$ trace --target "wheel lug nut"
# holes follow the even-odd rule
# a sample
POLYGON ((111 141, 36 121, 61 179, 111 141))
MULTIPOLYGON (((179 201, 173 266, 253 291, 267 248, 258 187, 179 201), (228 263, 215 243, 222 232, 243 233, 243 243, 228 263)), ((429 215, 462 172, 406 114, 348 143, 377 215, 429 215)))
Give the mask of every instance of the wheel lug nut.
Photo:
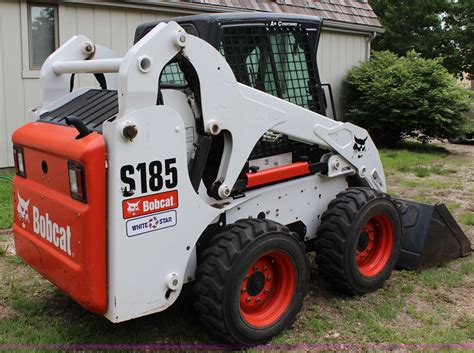
POLYGON ((249 298, 246 298, 246 301, 247 303, 251 301, 251 298, 247 297, 249 298))
POLYGON ((266 271, 267 271, 268 268, 265 266, 263 268, 264 273, 266 271))
POLYGON ((267 279, 267 281, 271 281, 272 280, 272 276, 268 276, 267 279))
POLYGON ((258 297, 256 299, 257 304, 258 303, 262 300, 258 297))
POLYGON ((248 274, 247 276, 246 274, 245 279, 247 279, 248 281, 249 277, 248 274))
POLYGON ((246 288, 242 288, 241 292, 242 290, 242 293, 246 293, 247 292, 246 288))
POLYGON ((254 271, 258 271, 258 266, 255 266, 254 269, 254 271))
POLYGON ((264 294, 268 294, 269 292, 268 288, 267 290, 266 288, 264 291, 264 294))

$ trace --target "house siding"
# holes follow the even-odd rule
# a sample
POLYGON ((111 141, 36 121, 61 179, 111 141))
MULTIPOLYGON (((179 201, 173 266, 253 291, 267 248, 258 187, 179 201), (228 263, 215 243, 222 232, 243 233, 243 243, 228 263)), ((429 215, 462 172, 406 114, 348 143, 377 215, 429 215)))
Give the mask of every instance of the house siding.
POLYGON ((323 31, 321 35, 320 42, 318 49, 318 67, 322 83, 330 83, 332 87, 336 106, 335 108, 338 119, 343 119, 344 115, 344 91, 343 82, 349 70, 355 65, 368 59, 369 47, 369 36, 357 34, 331 31, 323 31))
MULTIPOLYGON (((26 8, 26 1, 20 0, 0 1, 0 168, 13 166, 13 158, 11 136, 13 131, 28 121, 27 111, 39 102, 39 73, 30 71, 28 67, 28 37, 25 33, 27 27, 26 8)), ((110 47, 114 50, 123 55, 132 44, 136 26, 140 23, 178 16, 184 14, 178 12, 138 9, 86 5, 58 4, 58 22, 59 44, 63 43, 75 34, 84 34, 98 44, 110 47)), ((367 60, 368 46, 368 34, 358 34, 323 30, 318 51, 319 69, 322 81, 331 83, 334 91, 334 97, 337 105, 336 110, 338 117, 342 116, 343 108, 341 98, 343 94, 342 81, 348 69, 359 62, 367 60)), ((95 86, 96 83, 92 75, 78 75, 76 83, 80 86, 95 86)))
POLYGON ((25 98, 28 90, 33 89, 37 86, 22 79, 22 54, 20 32, 20 12, 18 3, 8 1, 0 4, 0 11, 1 15, 0 22, 0 40, 1 44, 0 49, 1 62, 0 87, 0 92, 3 103, 0 107, 0 119, 2 128, 1 132, 0 149, 0 165, 5 167, 13 164, 12 148, 11 143, 11 135, 14 130, 26 122, 25 116, 26 106, 31 100, 25 98))

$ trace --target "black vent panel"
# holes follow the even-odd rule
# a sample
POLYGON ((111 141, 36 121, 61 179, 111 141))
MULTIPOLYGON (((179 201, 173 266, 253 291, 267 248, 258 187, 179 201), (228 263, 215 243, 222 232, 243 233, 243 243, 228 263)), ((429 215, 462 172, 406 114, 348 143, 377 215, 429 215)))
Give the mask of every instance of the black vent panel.
POLYGON ((69 116, 74 116, 82 120, 89 129, 93 131, 102 132, 102 123, 118 113, 118 100, 117 91, 111 90, 91 89, 86 92, 54 110, 43 113, 40 117, 39 121, 52 123, 55 124, 66 125, 65 118, 69 116))

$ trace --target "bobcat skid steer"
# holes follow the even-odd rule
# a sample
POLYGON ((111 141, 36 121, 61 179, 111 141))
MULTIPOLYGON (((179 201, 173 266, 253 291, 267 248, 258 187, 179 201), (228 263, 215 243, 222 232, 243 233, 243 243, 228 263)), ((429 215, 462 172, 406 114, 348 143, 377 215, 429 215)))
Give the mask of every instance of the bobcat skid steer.
POLYGON ((315 250, 319 269, 338 289, 358 295, 381 288, 395 267, 418 269, 469 254, 469 242, 443 206, 429 206, 386 196, 385 176, 376 146, 364 128, 325 117, 328 110, 316 63, 316 52, 322 21, 316 17, 246 13, 186 17, 138 26, 135 45, 122 57, 80 35, 71 38, 44 62, 40 78, 41 102, 30 113, 33 121, 18 129, 13 136, 16 170, 14 182, 15 217, 14 232, 17 255, 86 309, 101 315, 116 323, 165 310, 175 302, 187 282, 193 287, 196 311, 206 327, 229 341, 246 344, 264 343, 290 325, 301 308, 309 277, 306 253, 315 250), (74 88, 75 75, 93 73, 101 88, 74 88))

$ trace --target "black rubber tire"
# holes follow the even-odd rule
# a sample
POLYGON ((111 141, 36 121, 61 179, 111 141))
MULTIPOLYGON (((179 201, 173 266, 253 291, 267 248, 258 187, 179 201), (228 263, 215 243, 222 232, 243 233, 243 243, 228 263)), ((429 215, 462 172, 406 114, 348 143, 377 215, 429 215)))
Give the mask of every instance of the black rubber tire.
POLYGON ((249 344, 257 344, 266 342, 293 323, 302 306, 309 277, 308 262, 305 252, 304 244, 299 241, 296 233, 290 232, 288 228, 273 221, 262 219, 248 219, 239 221, 228 226, 220 233, 213 237, 212 244, 202 253, 201 262, 196 269, 196 281, 194 287, 194 293, 196 298, 195 307, 200 320, 208 329, 230 343, 249 344), (261 328, 257 328, 248 324, 243 318, 240 309, 240 302, 241 284, 248 267, 261 256, 271 251, 279 251, 289 255, 294 266, 296 275, 295 288, 290 303, 285 311, 275 323, 261 328))
POLYGON ((359 187, 353 187, 341 192, 329 203, 327 211, 322 215, 321 224, 318 229, 315 243, 316 255, 316 262, 323 277, 331 283, 335 289, 343 293, 360 295, 374 291, 381 287, 390 276, 397 262, 400 249, 402 230, 401 218, 396 205, 389 196, 383 193, 369 188, 359 187), (359 270, 356 259, 356 250, 363 226, 376 214, 382 214, 390 219, 393 225, 393 247, 388 261, 380 272, 376 275, 368 277, 363 275, 359 270))

